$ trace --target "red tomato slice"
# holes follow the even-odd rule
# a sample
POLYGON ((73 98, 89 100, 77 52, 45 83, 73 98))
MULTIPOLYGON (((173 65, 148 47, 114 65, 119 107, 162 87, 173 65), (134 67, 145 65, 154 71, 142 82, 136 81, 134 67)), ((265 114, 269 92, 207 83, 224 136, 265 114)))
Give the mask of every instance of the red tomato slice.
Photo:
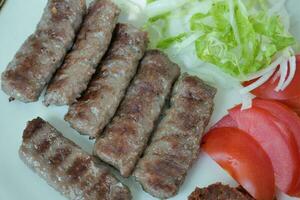
MULTIPOLYGON (((296 58, 297 69, 294 77, 292 82, 289 85, 284 91, 276 92, 275 89, 277 86, 279 81, 279 77, 274 81, 273 82, 274 76, 274 75, 265 83, 256 89, 251 92, 258 97, 266 99, 283 100, 294 98, 300 96, 300 56, 299 54, 296 58)), ((246 86, 254 82, 254 79, 253 81, 249 81, 244 83, 245 87, 246 86)))
MULTIPOLYGON (((266 100, 256 99, 252 102, 254 107, 259 107, 268 111, 287 125, 287 126, 292 133, 294 137, 298 147, 298 151, 300 154, 300 119, 298 115, 286 106, 278 102, 270 100, 266 100)), ((294 191, 297 191, 297 194, 300 194, 300 177, 299 175, 297 185, 295 185, 294 191)))
POLYGON ((240 106, 239 106, 229 111, 230 115, 237 124, 238 128, 246 132, 254 138, 262 147, 266 152, 270 158, 274 168, 276 185, 284 192, 290 195, 297 195, 298 192, 296 187, 297 185, 300 173, 300 162, 297 145, 295 139, 293 135, 286 125, 267 111, 263 109, 254 107, 250 109, 242 111, 240 110, 240 106))
POLYGON ((297 97, 285 100, 281 100, 280 102, 281 102, 289 107, 299 115, 300 115, 300 96, 297 97))
POLYGON ((293 111, 285 105, 275 101, 269 100, 268 100, 257 99, 253 100, 253 105, 254 107, 258 107, 266 110, 270 112, 271 114, 279 119, 286 124, 293 134, 296 140, 296 142, 298 146, 298 151, 300 154, 300 119, 298 115, 293 111))
POLYGON ((207 153, 223 168, 230 173, 231 176, 238 182, 257 200, 273 200, 275 190, 274 181, 274 171, 270 160, 266 153, 256 141, 246 133, 236 128, 217 128, 212 130, 203 137, 201 148, 207 153))

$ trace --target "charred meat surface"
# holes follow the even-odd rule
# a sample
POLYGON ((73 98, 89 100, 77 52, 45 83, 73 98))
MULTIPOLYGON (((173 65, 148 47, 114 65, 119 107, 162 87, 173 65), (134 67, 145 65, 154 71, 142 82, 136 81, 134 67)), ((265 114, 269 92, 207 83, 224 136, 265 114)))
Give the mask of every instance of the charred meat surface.
POLYGON ((25 102, 32 102, 37 101, 42 91, 51 79, 57 68, 60 67, 67 52, 71 47, 76 34, 86 10, 85 0, 75 0, 71 1, 67 0, 48 0, 48 4, 44 10, 44 13, 38 25, 36 30, 23 44, 18 51, 13 59, 8 65, 6 69, 2 74, 1 86, 3 91, 12 98, 25 102))
POLYGON ((69 122, 73 128, 83 134, 88 135, 93 138, 99 135, 103 129, 109 122, 115 113, 120 103, 131 80, 136 73, 138 64, 146 49, 148 40, 147 38, 147 34, 130 25, 124 24, 118 24, 115 31, 112 43, 109 50, 104 59, 101 63, 99 69, 94 76, 83 96, 75 103, 69 107, 69 110, 64 119, 69 122))
POLYGON ((248 193, 241 188, 231 188, 230 186, 221 184, 222 183, 218 183, 211 185, 206 188, 196 188, 194 192, 188 197, 188 200, 255 200, 248 193))
POLYGON ((54 104, 55 105, 68 105, 74 103, 76 100, 87 87, 88 84, 97 67, 108 48, 111 40, 113 31, 117 22, 120 11, 116 5, 109 0, 95 0, 90 5, 82 26, 75 43, 70 53, 67 55, 63 65, 57 72, 48 87, 46 93, 44 103, 46 105, 54 104))
POLYGON ((19 151, 20 158, 24 161, 25 164, 38 174, 63 195, 72 200, 127 200, 132 198, 129 190, 111 174, 107 168, 95 162, 93 157, 89 155, 82 150, 73 142, 66 138, 47 122, 40 118, 36 118, 28 123, 23 133, 23 141, 19 151))
POLYGON ((144 150, 146 146, 156 121, 160 114, 163 106, 169 94, 174 81, 176 80, 180 73, 179 67, 170 61, 166 55, 159 51, 155 50, 147 51, 143 58, 136 76, 133 81, 128 90, 125 97, 112 121, 107 127, 104 132, 104 134, 97 139, 94 148, 94 152, 96 156, 118 169, 123 177, 127 177, 131 174, 137 162, 144 150))
POLYGON ((209 121, 213 110, 213 101, 216 91, 215 89, 205 84, 203 81, 196 77, 185 74, 177 81, 174 87, 170 108, 165 111, 164 115, 152 137, 150 144, 147 148, 143 156, 138 163, 134 173, 135 178, 142 186, 145 191, 158 198, 168 198, 173 196, 178 193, 179 188, 183 182, 188 170, 191 166, 193 162, 198 156, 200 140, 209 121))

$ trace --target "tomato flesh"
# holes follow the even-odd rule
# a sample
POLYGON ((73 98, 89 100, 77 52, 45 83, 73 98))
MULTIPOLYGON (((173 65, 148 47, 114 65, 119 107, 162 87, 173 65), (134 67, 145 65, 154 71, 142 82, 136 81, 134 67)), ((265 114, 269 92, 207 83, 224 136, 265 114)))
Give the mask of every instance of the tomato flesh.
POLYGON ((275 101, 269 100, 268 100, 257 99, 253 100, 253 105, 254 107, 258 107, 266 110, 270 112, 271 114, 279 119, 286 124, 293 134, 298 147, 298 151, 300 154, 300 119, 298 115, 286 106, 285 105, 275 101))
MULTIPOLYGON (((292 81, 285 90, 278 92, 274 91, 277 86, 279 81, 279 78, 278 78, 274 80, 274 77, 276 73, 265 83, 259 87, 252 91, 252 93, 258 97, 266 99, 283 100, 285 100, 298 97, 300 96, 300 55, 296 55, 296 65, 297 67, 295 75, 292 81)), ((254 82, 255 80, 251 81, 249 81, 244 83, 245 87, 246 86, 254 82)))
POLYGON ((281 100, 280 102, 286 105, 294 111, 300 116, 300 96, 297 97, 285 100, 281 100))
POLYGON ((215 128, 203 137, 201 148, 207 153, 223 168, 238 182, 257 200, 272 200, 274 197, 275 189, 273 168, 270 160, 266 153, 254 139, 246 133, 236 128, 230 128, 225 127, 221 128, 215 128))
POLYGON ((263 109, 254 107, 250 109, 242 111, 240 110, 240 106, 232 109, 229 112, 229 113, 233 120, 236 121, 238 128, 246 132, 254 138, 262 147, 266 152, 270 158, 274 169, 275 175, 275 181, 277 186, 284 192, 290 195, 296 195, 298 191, 295 187, 297 185, 300 173, 300 163, 297 145, 295 139, 293 135, 286 125, 267 111, 263 109))
MULTIPOLYGON (((281 121, 285 123, 293 135, 297 144, 299 154, 300 156, 300 119, 298 115, 286 106, 285 105, 275 101, 269 100, 256 99, 252 102, 254 107, 258 107, 264 109, 268 111, 274 116, 281 120, 281 121)), ((298 181, 298 182, 293 190, 295 191, 294 194, 300 194, 300 178, 299 176, 298 181)))

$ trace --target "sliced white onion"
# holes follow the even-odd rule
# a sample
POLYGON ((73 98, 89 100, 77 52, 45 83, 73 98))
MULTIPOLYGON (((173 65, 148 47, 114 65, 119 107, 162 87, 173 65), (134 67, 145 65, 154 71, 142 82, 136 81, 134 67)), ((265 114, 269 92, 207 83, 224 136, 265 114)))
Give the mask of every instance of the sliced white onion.
POLYGON ((238 88, 242 88, 242 87, 239 82, 235 79, 229 76, 223 72, 222 71, 220 72, 218 68, 215 66, 210 64, 204 63, 202 67, 192 68, 194 69, 189 69, 189 72, 194 72, 197 74, 199 74, 200 78, 204 79, 204 80, 208 79, 208 80, 213 83, 211 84, 217 86, 217 88, 230 89, 238 88))
POLYGON ((242 14, 248 17, 249 15, 247 8, 246 9, 244 2, 243 4, 242 0, 238 0, 237 3, 238 3, 242 13, 244 13, 242 14))
POLYGON ((272 5, 273 3, 272 7, 268 12, 269 16, 271 16, 275 14, 273 13, 277 13, 281 11, 285 6, 285 4, 286 0, 276 0, 274 3, 274 0, 270 1, 270 0, 269 1, 272 5))
POLYGON ((242 96, 242 105, 241 110, 245 110, 251 108, 252 106, 252 100, 256 97, 250 93, 248 93, 243 95, 242 96))
POLYGON ((142 5, 136 2, 137 1, 129 0, 114 0, 112 1, 121 7, 125 7, 124 6, 127 8, 134 7, 139 10, 138 11, 138 12, 142 12, 144 10, 142 5))
POLYGON ((288 33, 290 31, 288 31, 290 28, 290 17, 289 13, 286 8, 285 6, 283 7, 282 7, 280 11, 278 13, 284 26, 288 33))
POLYGON ((296 58, 297 57, 293 56, 289 58, 289 75, 287 79, 282 87, 282 90, 285 90, 289 85, 292 81, 295 75, 296 71, 296 58))
POLYGON ((279 79, 281 75, 280 71, 277 71, 275 75, 272 77, 271 82, 272 83, 273 83, 278 79, 279 79))
POLYGON ((246 94, 257 88, 263 84, 270 79, 270 78, 274 73, 276 69, 276 68, 268 72, 262 76, 257 80, 253 83, 248 86, 243 88, 243 89, 240 90, 240 94, 246 94))
POLYGON ((256 73, 252 74, 249 76, 244 80, 242 81, 247 81, 259 78, 268 73, 271 71, 277 70, 276 69, 278 66, 279 65, 284 61, 284 57, 283 56, 279 56, 278 58, 267 67, 264 69, 256 73))
POLYGON ((238 29, 235 18, 235 10, 233 0, 229 0, 229 13, 230 23, 232 27, 235 38, 239 45, 240 45, 241 41, 240 43, 240 38, 238 29))
POLYGON ((174 50, 172 54, 175 56, 176 56, 180 53, 187 47, 191 45, 193 45, 194 42, 202 35, 203 35, 203 33, 197 32, 194 33, 187 38, 181 42, 179 43, 177 43, 172 47, 173 49, 174 50))
POLYGON ((288 74, 288 60, 286 60, 284 61, 280 64, 279 72, 278 70, 279 74, 280 72, 280 77, 279 82, 276 88, 275 89, 276 92, 280 92, 278 91, 282 90, 284 84, 288 74))
POLYGON ((119 22, 124 23, 129 23, 139 28, 143 26, 146 23, 147 19, 143 11, 146 5, 144 1, 144 3, 133 0, 113 0, 113 1, 118 7, 122 9, 122 11, 119 17, 119 22))
POLYGON ((167 0, 159 0, 149 4, 146 8, 146 11, 147 15, 149 18, 157 16, 168 12, 180 7, 185 4, 189 0, 171 0, 173 1, 167 0))

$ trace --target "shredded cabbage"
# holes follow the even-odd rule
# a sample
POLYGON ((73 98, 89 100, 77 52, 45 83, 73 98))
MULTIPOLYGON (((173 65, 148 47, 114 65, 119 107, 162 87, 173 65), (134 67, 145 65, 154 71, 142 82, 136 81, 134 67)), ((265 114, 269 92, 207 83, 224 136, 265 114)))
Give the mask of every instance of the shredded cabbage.
MULTIPOLYGON (((150 48, 158 48, 164 51, 174 60, 190 71, 199 71, 198 68, 209 67, 209 68, 216 67, 231 76, 229 83, 236 84, 234 80, 238 80, 241 95, 244 103, 243 108, 250 107, 253 96, 248 93, 266 82, 277 69, 279 64, 279 74, 280 80, 276 90, 280 91, 285 89, 291 81, 294 75, 295 67, 295 58, 291 47, 297 43, 294 38, 288 31, 290 23, 288 14, 284 6, 286 0, 171 0, 148 0, 146 9, 148 20, 144 27, 148 31, 150 39, 150 48), (244 89, 239 82, 254 79, 255 78, 259 79, 244 89), (213 65, 202 65, 208 63, 213 65)), ((217 78, 209 78, 212 80, 222 82, 223 73, 212 74, 217 78)))
POLYGON ((196 32, 200 33, 200 37, 195 40, 196 52, 199 59, 206 62, 211 63, 219 67, 224 71, 240 79, 244 79, 249 75, 258 71, 269 65, 272 61, 275 54, 289 46, 295 44, 295 39, 289 34, 278 13, 284 1, 280 0, 269 9, 267 9, 268 2, 259 0, 244 1, 240 0, 175 0, 171 1, 167 0, 151 0, 146 9, 149 19, 145 27, 149 32, 150 36, 151 46, 165 50, 176 44, 183 42, 190 35, 196 32))
POLYGON ((122 23, 128 23, 132 24, 137 27, 142 27, 145 23, 147 20, 147 19, 144 13, 145 1, 144 3, 134 0, 113 0, 113 1, 118 7, 122 9, 122 11, 119 17, 119 22, 122 23))

